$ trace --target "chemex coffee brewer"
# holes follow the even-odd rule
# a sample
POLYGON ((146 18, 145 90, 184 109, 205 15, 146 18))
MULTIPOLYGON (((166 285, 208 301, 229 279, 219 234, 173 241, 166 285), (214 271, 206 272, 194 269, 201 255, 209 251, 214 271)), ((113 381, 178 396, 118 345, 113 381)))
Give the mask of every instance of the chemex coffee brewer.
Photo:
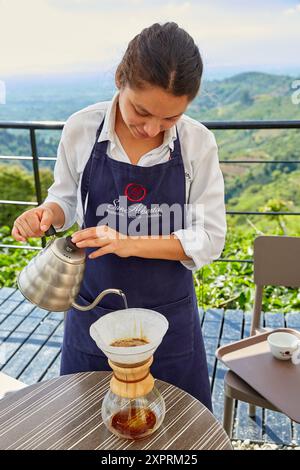
POLYGON ((108 363, 113 370, 113 374, 110 384, 110 388, 104 398, 101 411, 103 421, 110 431, 120 437, 130 439, 138 439, 148 436, 157 430, 162 423, 165 415, 165 404, 162 396, 154 384, 154 379, 150 372, 150 367, 153 361, 153 354, 161 342, 168 328, 168 321, 164 316, 155 311, 141 308, 128 308, 130 309, 119 310, 105 315, 91 325, 90 333, 97 345, 108 358, 108 363))

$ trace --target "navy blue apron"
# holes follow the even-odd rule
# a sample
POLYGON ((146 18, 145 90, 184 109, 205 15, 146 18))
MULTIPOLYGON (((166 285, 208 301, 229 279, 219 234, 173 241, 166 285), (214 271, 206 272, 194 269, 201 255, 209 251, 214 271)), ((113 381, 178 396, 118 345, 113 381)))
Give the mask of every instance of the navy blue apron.
MULTIPOLYGON (((123 258, 113 254, 107 254, 99 258, 86 259, 86 270, 76 302, 82 305, 90 304, 100 292, 111 287, 121 289, 126 295, 129 308, 136 307, 152 309, 166 316, 169 322, 169 328, 161 344, 155 353, 151 372, 155 378, 163 380, 181 388, 195 397, 211 409, 211 397, 206 357, 202 335, 192 273, 179 261, 143 258, 134 256, 123 258)), ((178 133, 169 161, 149 167, 143 167, 114 160, 107 155, 108 141, 97 142, 103 126, 103 121, 97 132, 95 144, 83 173, 81 187, 82 205, 84 209, 84 227, 93 227, 104 224, 103 219, 109 212, 99 211, 99 206, 105 204, 116 213, 116 224, 113 228, 124 233, 124 226, 128 227, 138 217, 148 222, 147 231, 152 223, 158 234, 169 234, 185 226, 185 175, 178 133), (161 217, 147 209, 165 204, 169 206, 180 204, 183 216, 179 226, 172 218, 169 227, 165 228, 161 222, 161 217), (128 210, 123 212, 120 203, 120 195, 126 201, 128 210)), ((102 316, 110 312, 125 308, 121 296, 108 293, 92 311, 83 312, 72 308, 67 312, 62 353, 61 374, 101 370, 111 370, 106 357, 99 349, 89 334, 90 325, 102 316)), ((87 256, 95 248, 86 248, 87 256)))

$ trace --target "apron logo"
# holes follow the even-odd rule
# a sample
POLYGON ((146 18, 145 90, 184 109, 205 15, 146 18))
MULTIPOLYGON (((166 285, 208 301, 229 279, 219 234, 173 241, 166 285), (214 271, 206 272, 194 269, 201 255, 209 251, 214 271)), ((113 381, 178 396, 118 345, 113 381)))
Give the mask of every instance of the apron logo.
POLYGON ((129 200, 133 202, 138 202, 142 201, 145 197, 147 193, 146 189, 141 185, 139 184, 134 183, 130 183, 126 186, 125 191, 125 195, 128 199, 129 200))

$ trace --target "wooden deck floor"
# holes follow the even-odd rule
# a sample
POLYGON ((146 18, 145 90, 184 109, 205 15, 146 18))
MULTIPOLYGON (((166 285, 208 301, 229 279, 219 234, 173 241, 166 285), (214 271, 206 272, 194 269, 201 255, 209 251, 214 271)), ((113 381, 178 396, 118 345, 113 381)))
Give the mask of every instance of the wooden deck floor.
MULTIPOLYGON (((0 291, 0 370, 11 376, 19 379, 29 385, 43 380, 47 380, 59 375, 60 352, 63 334, 63 314, 46 311, 37 307, 26 301, 18 290, 3 287, 0 291)), ((214 414, 222 422, 223 406, 223 380, 226 369, 222 364, 215 359, 215 351, 218 346, 235 341, 249 335, 251 316, 241 311, 231 310, 224 311, 215 309, 204 312, 199 308, 207 355, 212 391, 214 414)), ((247 414, 247 407, 245 403, 238 402, 235 412, 235 424, 233 437, 240 439, 247 439, 287 444, 293 441, 299 445, 300 441, 300 425, 294 423, 282 414, 257 408, 256 419, 250 419, 247 414)), ((264 326, 273 327, 287 326, 300 330, 300 312, 285 315, 277 314, 264 314, 264 326)))

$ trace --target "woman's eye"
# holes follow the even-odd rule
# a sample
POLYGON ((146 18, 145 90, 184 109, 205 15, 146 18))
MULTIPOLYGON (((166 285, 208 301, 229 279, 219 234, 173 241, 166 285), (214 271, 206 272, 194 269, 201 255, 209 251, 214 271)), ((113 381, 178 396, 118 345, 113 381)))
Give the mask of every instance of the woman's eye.
POLYGON ((144 114, 135 109, 136 114, 137 114, 142 117, 144 117, 148 116, 148 114, 144 114))
MULTIPOLYGON (((150 115, 147 112, 146 114, 141 112, 134 108, 135 111, 137 115, 141 116, 142 117, 146 117, 150 115)), ((171 122, 176 120, 178 118, 176 117, 171 117, 169 118, 165 118, 165 120, 171 122)))

